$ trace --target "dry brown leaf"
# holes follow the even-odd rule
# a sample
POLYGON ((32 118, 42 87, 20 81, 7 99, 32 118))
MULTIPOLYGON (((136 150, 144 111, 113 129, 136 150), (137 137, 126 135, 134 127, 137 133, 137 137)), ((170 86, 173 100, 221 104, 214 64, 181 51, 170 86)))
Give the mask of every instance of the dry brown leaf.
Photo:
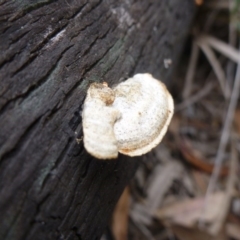
POLYGON ((226 225, 226 229, 228 236, 237 240, 240 240, 240 226, 236 224, 231 223, 227 223, 226 225))
POLYGON ((205 194, 207 189, 209 178, 206 174, 201 171, 193 169, 192 171, 192 175, 194 179, 199 191, 201 194, 201 195, 205 194))
MULTIPOLYGON (((195 149, 193 147, 190 142, 191 141, 188 141, 186 137, 181 137, 178 141, 179 148, 182 154, 187 161, 195 167, 203 171, 208 173, 212 173, 214 166, 215 165, 210 163, 206 160, 205 160, 201 153, 195 149)), ((221 169, 220 175, 223 176, 227 175, 229 171, 228 167, 224 166, 221 169)))
POLYGON ((128 222, 129 208, 130 198, 129 187, 126 187, 119 200, 115 208, 113 215, 112 224, 112 228, 113 234, 116 240, 127 240, 128 226, 128 222))
POLYGON ((177 237, 181 240, 225 240, 227 239, 224 233, 220 233, 219 235, 214 237, 205 232, 200 230, 196 228, 188 228, 176 225, 172 225, 174 226, 171 226, 171 229, 177 237))
POLYGON ((196 5, 200 6, 201 5, 205 2, 202 0, 195 0, 196 5))
POLYGON ((195 199, 189 199, 181 201, 171 205, 162 207, 156 214, 156 217, 164 221, 170 222, 172 224, 177 224, 181 226, 190 227, 191 227, 195 226, 199 219, 202 217, 205 223, 210 223, 210 224, 215 221, 219 214, 219 207, 222 203, 224 198, 225 193, 223 192, 216 192, 209 197, 209 203, 206 207, 204 216, 202 216, 203 210, 204 199, 206 199, 204 197, 200 197, 195 199))
POLYGON ((238 134, 239 136, 240 134, 240 109, 238 109, 240 108, 236 109, 234 116, 234 123, 236 131, 238 134))

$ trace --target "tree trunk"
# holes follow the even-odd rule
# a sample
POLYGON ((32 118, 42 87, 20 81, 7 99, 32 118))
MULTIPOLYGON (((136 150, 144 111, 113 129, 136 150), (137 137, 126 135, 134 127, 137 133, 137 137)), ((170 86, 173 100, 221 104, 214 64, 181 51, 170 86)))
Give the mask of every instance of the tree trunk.
POLYGON ((190 24, 194 10, 193 0, 136 1, 132 0, 109 1, 93 0, 89 1, 65 0, 12 1, 4 0, 0 3, 0 169, 0 239, 44 240, 49 239, 77 239, 88 240, 99 239, 107 224, 112 211, 122 191, 134 174, 140 158, 132 158, 120 156, 117 160, 107 161, 100 161, 87 154, 82 144, 81 108, 89 83, 106 81, 111 86, 136 73, 148 72, 167 82, 177 60, 183 41, 190 24), (164 59, 171 59, 173 63, 169 68, 164 67, 164 59))

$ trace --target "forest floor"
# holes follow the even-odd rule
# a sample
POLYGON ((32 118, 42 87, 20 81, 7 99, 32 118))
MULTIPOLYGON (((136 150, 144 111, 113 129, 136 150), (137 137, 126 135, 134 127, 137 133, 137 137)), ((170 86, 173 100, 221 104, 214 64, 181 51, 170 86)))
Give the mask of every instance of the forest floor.
POLYGON ((182 54, 180 64, 171 84, 170 89, 175 101, 175 112, 167 134, 161 144, 151 152, 145 155, 143 161, 130 185, 125 190, 114 212, 111 230, 116 240, 203 240, 227 240, 231 239, 240 240, 240 180, 239 176, 240 136, 240 106, 239 102, 240 76, 240 52, 239 48, 240 10, 240 0, 209 0, 207 1, 195 1, 198 6, 198 12, 182 54))

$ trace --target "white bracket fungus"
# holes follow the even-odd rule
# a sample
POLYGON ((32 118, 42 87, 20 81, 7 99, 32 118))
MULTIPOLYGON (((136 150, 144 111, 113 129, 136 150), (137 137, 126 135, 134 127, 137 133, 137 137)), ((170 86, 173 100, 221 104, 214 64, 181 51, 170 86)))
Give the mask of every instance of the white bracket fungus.
POLYGON ((87 151, 96 158, 103 159, 108 159, 117 158, 119 152, 126 155, 133 156, 139 156, 148 152, 159 144, 166 132, 172 117, 174 108, 173 103, 173 99, 163 83, 158 80, 153 78, 151 74, 137 74, 125 81, 119 84, 113 89, 109 88, 106 83, 94 83, 90 85, 84 105, 82 116, 83 120, 84 145, 87 151))

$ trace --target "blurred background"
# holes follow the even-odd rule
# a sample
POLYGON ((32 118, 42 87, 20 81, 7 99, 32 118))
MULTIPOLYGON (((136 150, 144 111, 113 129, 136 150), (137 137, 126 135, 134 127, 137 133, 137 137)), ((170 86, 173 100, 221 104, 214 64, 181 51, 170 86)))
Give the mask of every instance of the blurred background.
MULTIPOLYGON (((239 171, 240 131, 240 105, 238 104, 240 80, 240 40, 239 36, 240 24, 240 0, 194 0, 197 7, 197 13, 181 56, 180 63, 171 83, 170 90, 175 100, 175 112, 167 134, 161 144, 151 152, 145 156, 130 185, 126 188, 115 209, 110 225, 102 239, 131 240, 205 240, 209 239, 218 240, 240 239, 240 184, 239 171)), ((171 59, 167 59, 164 63, 165 68, 171 67, 171 59)))

